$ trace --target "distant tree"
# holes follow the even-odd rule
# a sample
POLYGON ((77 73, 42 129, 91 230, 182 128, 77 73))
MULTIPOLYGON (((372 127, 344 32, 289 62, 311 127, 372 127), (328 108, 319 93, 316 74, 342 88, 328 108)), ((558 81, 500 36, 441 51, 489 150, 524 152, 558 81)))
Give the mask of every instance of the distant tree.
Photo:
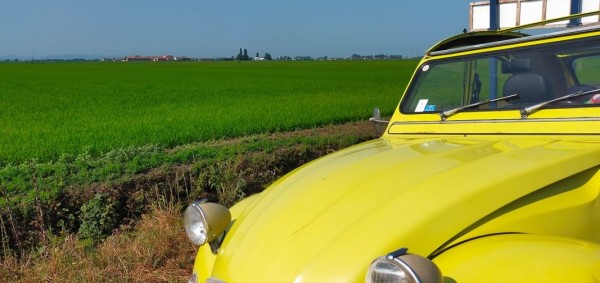
POLYGON ((243 60, 242 48, 240 48, 239 53, 235 58, 235 60, 243 60))
POLYGON ((242 57, 242 60, 250 60, 249 56, 248 55, 247 49, 244 49, 242 57))
POLYGON ((258 58, 260 57, 259 52, 257 52, 255 57, 258 58))
POLYGON ((268 61, 272 60, 272 55, 271 57, 270 53, 265 53, 264 57, 265 59, 266 60, 270 60, 268 61))

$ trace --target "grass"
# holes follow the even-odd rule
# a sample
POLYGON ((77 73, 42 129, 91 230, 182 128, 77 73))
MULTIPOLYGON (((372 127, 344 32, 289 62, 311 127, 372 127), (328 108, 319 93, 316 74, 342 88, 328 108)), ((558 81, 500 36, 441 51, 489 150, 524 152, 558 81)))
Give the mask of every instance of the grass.
POLYGON ((182 225, 179 211, 172 207, 154 207, 150 212, 142 217, 136 226, 123 226, 120 231, 109 237, 93 251, 85 247, 74 236, 57 237, 42 250, 35 254, 31 254, 22 259, 12 256, 6 258, 0 262, 0 280, 7 282, 184 282, 190 276, 196 249, 186 238, 182 225))
POLYGON ((107 62, 65 63, 0 63, 0 87, 3 91, 0 100, 0 118, 3 122, 0 132, 0 165, 34 159, 45 161, 58 159, 61 154, 103 153, 124 147, 154 144, 171 147, 197 141, 234 137, 256 133, 312 127, 323 124, 345 122, 369 117, 373 107, 379 106, 385 114, 393 111, 416 63, 412 61, 327 61, 323 62, 174 62, 158 63, 107 62))

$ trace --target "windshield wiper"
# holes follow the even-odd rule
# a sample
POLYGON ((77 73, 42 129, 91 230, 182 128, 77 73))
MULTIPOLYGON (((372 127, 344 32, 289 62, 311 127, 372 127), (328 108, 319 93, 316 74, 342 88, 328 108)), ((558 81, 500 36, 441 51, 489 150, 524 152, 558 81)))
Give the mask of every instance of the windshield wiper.
POLYGON ((563 96, 558 98, 543 102, 527 107, 524 108, 520 110, 521 118, 522 119, 527 119, 528 115, 544 107, 549 104, 556 102, 578 97, 591 94, 600 92, 600 89, 592 89, 594 90, 587 91, 585 92, 581 91, 563 96))
POLYGON ((449 117, 459 112, 482 105, 504 100, 509 100, 514 98, 518 98, 518 94, 514 94, 506 96, 500 98, 492 99, 487 99, 482 101, 467 105, 452 109, 441 112, 439 115, 442 121, 444 121, 449 117))

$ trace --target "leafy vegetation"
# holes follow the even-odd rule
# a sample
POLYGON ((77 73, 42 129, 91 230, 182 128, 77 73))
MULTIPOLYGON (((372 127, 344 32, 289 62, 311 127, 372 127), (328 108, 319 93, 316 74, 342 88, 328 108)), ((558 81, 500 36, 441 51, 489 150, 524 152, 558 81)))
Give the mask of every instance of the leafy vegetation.
MULTIPOLYGON (((373 125, 367 121, 284 133, 254 135, 236 139, 196 143, 173 148, 152 149, 160 160, 188 160, 184 163, 163 164, 140 174, 123 173, 120 177, 101 182, 66 186, 55 197, 44 200, 35 197, 17 202, 14 195, 8 197, 4 191, 1 197, 7 200, 0 208, 0 234, 2 241, 0 260, 0 281, 20 282, 43 281, 97 281, 168 282, 179 281, 188 276, 194 259, 195 249, 186 238, 181 226, 181 208, 192 200, 204 198, 230 205, 245 196, 260 192, 270 183, 296 167, 322 155, 374 137, 373 125)), ((88 158, 80 167, 104 172, 101 165, 96 168, 84 164, 113 164, 108 159, 118 156, 119 162, 128 162, 119 154, 107 154, 111 157, 88 158)), ((39 178, 37 183, 46 185, 52 183, 39 178)), ((79 176, 78 170, 72 170, 72 176, 79 176)), ((63 179, 71 179, 67 173, 63 179)))
POLYGON ((96 242, 110 235, 113 229, 119 225, 118 212, 120 208, 119 200, 111 199, 110 196, 104 193, 96 193, 95 196, 82 206, 80 210, 81 224, 77 233, 79 237, 86 239, 90 239, 96 242))

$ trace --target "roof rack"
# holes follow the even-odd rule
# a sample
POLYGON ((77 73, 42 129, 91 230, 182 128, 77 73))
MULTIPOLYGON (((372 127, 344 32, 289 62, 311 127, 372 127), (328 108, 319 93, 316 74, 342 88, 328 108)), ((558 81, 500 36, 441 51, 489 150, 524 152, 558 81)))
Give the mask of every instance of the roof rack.
MULTIPOLYGON (((600 10, 594 11, 582 13, 574 14, 567 16, 550 19, 536 22, 517 26, 498 30, 497 32, 500 33, 512 32, 518 30, 530 28, 542 26, 552 23, 568 20, 580 18, 596 15, 600 15, 600 10)), ((589 23, 589 25, 596 24, 600 24, 597 22, 593 23, 589 23)))
POLYGON ((469 24, 468 31, 496 30, 515 27, 516 29, 531 28, 551 28, 572 27, 596 23, 600 22, 600 17, 594 12, 600 9, 600 0, 542 0, 488 0, 486 1, 477 1, 469 3, 469 24))

